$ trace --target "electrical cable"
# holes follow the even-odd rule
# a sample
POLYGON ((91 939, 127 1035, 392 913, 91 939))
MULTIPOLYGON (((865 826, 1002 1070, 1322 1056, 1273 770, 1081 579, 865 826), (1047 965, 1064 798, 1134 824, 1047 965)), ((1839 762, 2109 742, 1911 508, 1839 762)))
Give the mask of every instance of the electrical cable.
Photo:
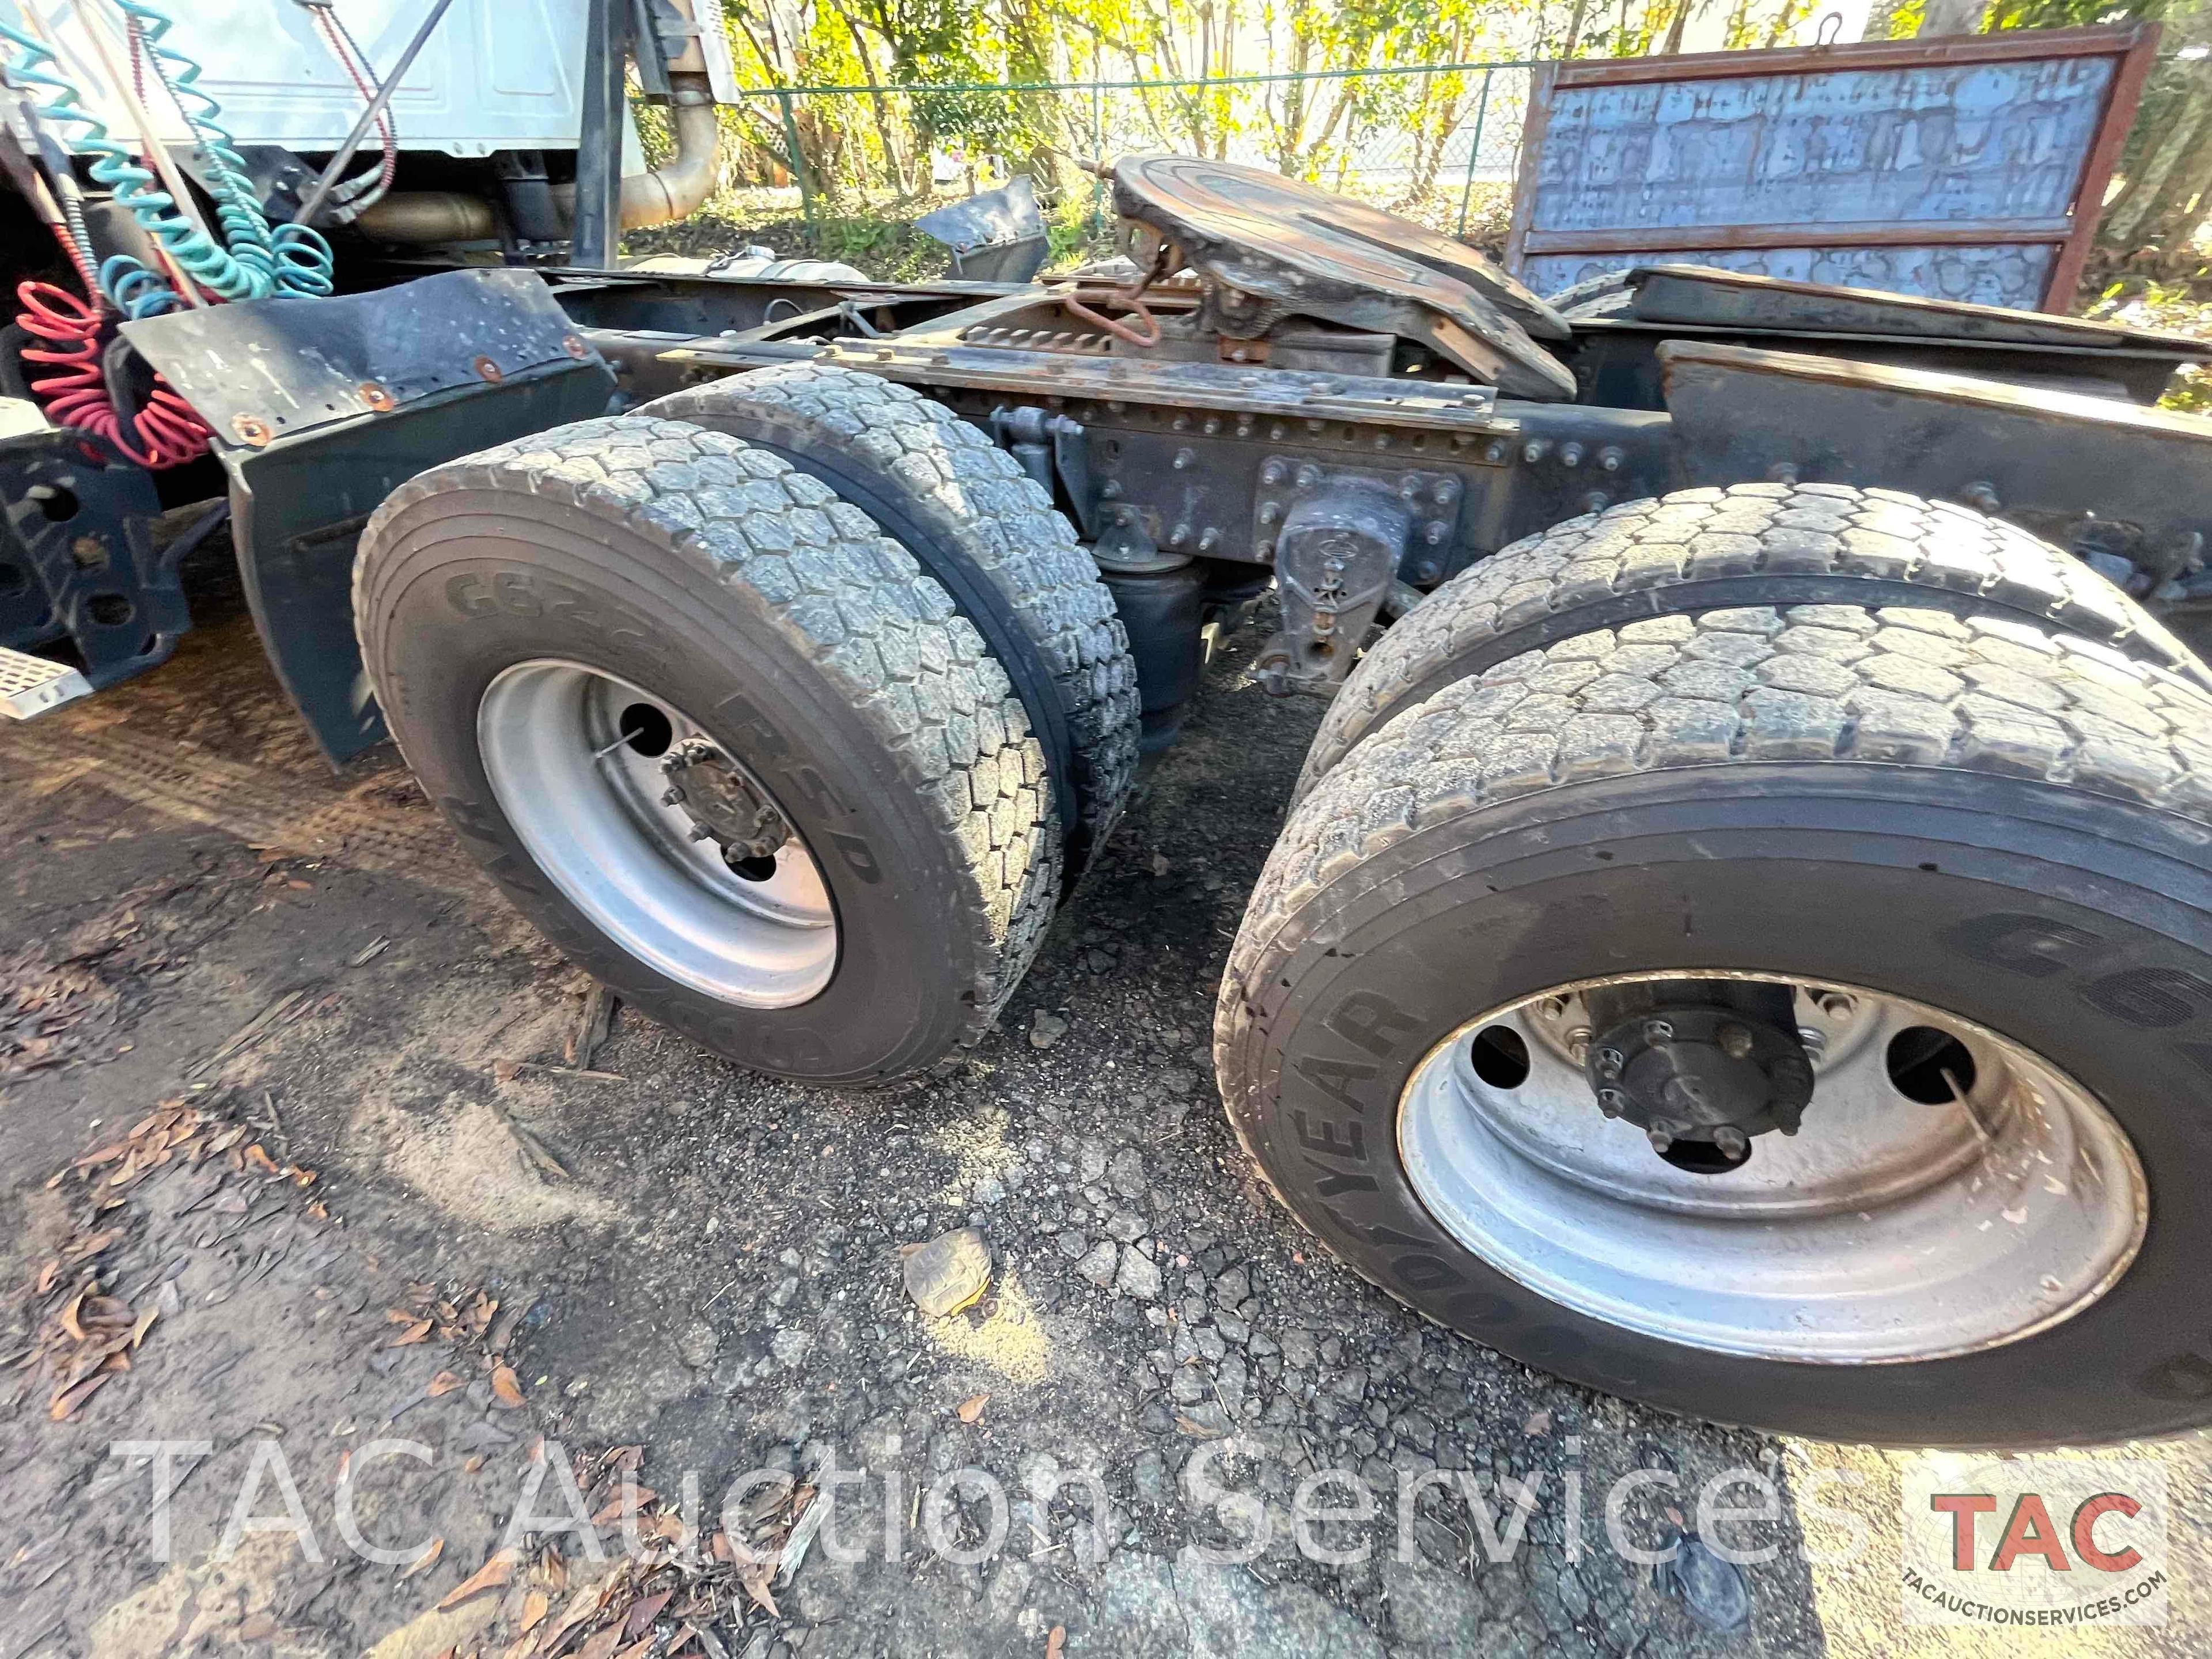
MULTIPOLYGON (((374 118, 382 152, 380 165, 332 187, 325 201, 336 209, 331 217, 348 222, 387 193, 396 175, 398 152, 396 127, 387 104, 374 118)), ((374 106, 385 101, 379 96, 382 90, 363 52, 332 6, 303 0, 332 56, 352 81, 366 105, 374 106)))

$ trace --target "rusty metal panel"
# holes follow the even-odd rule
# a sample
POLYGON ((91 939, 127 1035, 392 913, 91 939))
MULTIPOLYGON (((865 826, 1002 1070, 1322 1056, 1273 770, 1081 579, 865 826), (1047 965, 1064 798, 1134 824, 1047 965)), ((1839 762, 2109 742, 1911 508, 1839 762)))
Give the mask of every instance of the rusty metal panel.
POLYGON ((1540 294, 1623 266, 1668 261, 1987 305, 2064 309, 2157 38, 2155 25, 1552 65, 1538 77, 1528 115, 1507 264, 1540 294))
POLYGON ((1890 487, 1934 500, 1958 501, 2010 520, 2078 555, 2115 555, 2154 578, 2144 589, 2196 568, 2212 527, 2212 420, 2066 392, 2008 386, 1987 380, 1698 341, 1670 341, 1659 347, 1666 401, 1687 483, 1720 486, 1786 470, 1797 481, 1890 487))

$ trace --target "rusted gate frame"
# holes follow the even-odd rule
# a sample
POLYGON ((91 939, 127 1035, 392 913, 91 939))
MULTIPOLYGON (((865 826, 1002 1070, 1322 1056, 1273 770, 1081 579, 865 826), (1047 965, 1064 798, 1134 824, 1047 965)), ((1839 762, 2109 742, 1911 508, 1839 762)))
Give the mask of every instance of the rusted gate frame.
POLYGON ((1613 60, 1586 60, 1540 64, 1533 73, 1506 250, 1506 267, 1518 274, 1528 255, 1641 252, 1661 242, 1669 252, 1788 247, 1852 247, 2021 244, 2058 248, 2043 295, 2044 309, 2067 309, 2098 228, 2103 200, 2153 65, 2160 29, 2154 22, 2075 29, 2009 31, 1996 34, 1613 60), (1660 227, 1607 231, 1538 232, 1531 229, 1545 137, 1555 92, 1638 83, 1866 71, 2102 56, 2116 60, 2095 134, 2076 180, 2070 212, 2062 220, 1845 222, 1810 236, 1806 224, 1660 227))

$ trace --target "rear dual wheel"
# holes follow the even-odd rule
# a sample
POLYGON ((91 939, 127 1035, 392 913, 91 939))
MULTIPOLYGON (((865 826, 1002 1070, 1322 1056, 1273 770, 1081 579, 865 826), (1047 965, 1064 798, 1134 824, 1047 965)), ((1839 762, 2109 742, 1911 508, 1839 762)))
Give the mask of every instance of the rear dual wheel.
POLYGON ((1947 1446, 2091 1443, 2183 1430, 2212 1419, 2212 1322, 2191 1319, 2212 1217, 2190 1197, 2212 1170, 2212 698, 2172 672, 2029 625, 1907 610, 1744 607, 1582 634, 1449 684, 1355 744, 1295 810, 1249 908, 1221 993, 1216 1061, 1232 1122, 1287 1205, 1363 1274, 1431 1317, 1533 1364, 1672 1410, 1825 1437, 1947 1446))
POLYGON ((392 732, 421 783, 507 896, 567 953, 644 1012, 746 1066, 805 1080, 869 1085, 913 1074, 981 1036, 1036 952, 1059 896, 1062 836, 1043 753, 1005 671, 940 585, 865 514, 773 454, 679 422, 629 417, 580 422, 434 469, 397 490, 365 531, 356 570, 356 611, 364 659, 392 732))

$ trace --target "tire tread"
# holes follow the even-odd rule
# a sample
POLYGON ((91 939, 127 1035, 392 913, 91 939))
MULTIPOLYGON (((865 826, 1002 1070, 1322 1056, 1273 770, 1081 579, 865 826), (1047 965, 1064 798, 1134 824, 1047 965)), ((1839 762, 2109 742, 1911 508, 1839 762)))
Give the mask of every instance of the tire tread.
POLYGON ((624 528, 706 569, 839 690, 902 769, 966 872, 959 899, 975 965, 957 1044, 969 1047, 986 1032, 1040 948, 1059 897, 1061 843, 1040 745, 1004 672, 944 590, 899 544, 820 483, 768 453, 687 423, 630 415, 575 422, 457 459, 414 477, 391 495, 368 524, 354 568, 354 602, 366 661, 375 667, 385 617, 380 595, 384 531, 407 509, 455 489, 523 491, 624 528))

